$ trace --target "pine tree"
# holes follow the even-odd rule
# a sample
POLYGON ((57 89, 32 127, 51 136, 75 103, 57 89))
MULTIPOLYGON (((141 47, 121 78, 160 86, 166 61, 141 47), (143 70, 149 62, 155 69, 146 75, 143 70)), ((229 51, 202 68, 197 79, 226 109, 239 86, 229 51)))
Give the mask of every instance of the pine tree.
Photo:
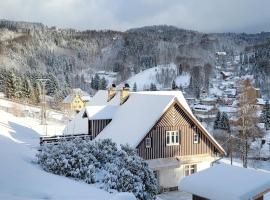
POLYGON ((157 91, 157 88, 155 84, 153 83, 151 83, 150 86, 150 91, 157 91))
POLYGON ((225 131, 230 132, 230 128, 229 119, 227 113, 223 112, 221 116, 220 123, 220 129, 227 130, 225 131))
POLYGON ((100 79, 99 75, 97 74, 96 73, 93 79, 92 77, 91 84, 92 89, 98 90, 99 89, 100 79))
POLYGON ((137 92, 137 86, 136 82, 134 82, 133 87, 133 92, 137 92))
POLYGON ((31 95, 31 87, 30 82, 28 78, 25 78, 22 83, 22 88, 21 86, 22 93, 22 97, 25 98, 29 99, 31 95))
POLYGON ((219 129, 220 128, 221 114, 219 110, 216 116, 216 118, 214 122, 214 129, 219 129))
POLYGON ((265 123, 266 130, 268 130, 270 126, 270 108, 269 101, 268 99, 265 103, 264 107, 263 108, 261 118, 263 123, 265 123))
POLYGON ((174 79, 172 82, 172 88, 174 91, 177 87, 174 79))
POLYGON ((12 71, 7 73, 6 82, 6 87, 5 89, 6 97, 11 99, 16 97, 16 94, 15 94, 17 90, 17 80, 16 80, 17 78, 14 72, 12 71))
POLYGON ((107 82, 105 78, 103 77, 102 77, 99 83, 99 85, 98 89, 105 90, 106 90, 107 86, 107 82))
POLYGON ((49 73, 47 77, 48 81, 46 83, 46 89, 47 95, 52 96, 59 90, 59 85, 57 80, 55 76, 51 73, 49 73))

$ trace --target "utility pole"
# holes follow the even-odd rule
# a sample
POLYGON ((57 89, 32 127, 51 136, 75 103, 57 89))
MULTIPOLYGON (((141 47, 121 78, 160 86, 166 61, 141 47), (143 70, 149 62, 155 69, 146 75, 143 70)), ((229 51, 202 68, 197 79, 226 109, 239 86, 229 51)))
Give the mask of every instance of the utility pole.
MULTIPOLYGON (((50 79, 39 78, 41 79, 37 79, 39 82, 40 80, 40 82, 42 86, 42 92, 41 107, 41 125, 45 125, 46 127, 47 123, 46 108, 45 90, 46 82, 50 79)), ((46 136, 47 134, 47 127, 46 129, 46 136)))

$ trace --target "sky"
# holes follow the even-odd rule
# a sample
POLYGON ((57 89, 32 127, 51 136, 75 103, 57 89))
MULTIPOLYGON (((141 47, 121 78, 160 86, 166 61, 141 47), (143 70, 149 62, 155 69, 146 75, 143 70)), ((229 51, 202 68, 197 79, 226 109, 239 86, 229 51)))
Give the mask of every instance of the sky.
POLYGON ((181 28, 190 29, 205 32, 246 32, 251 33, 265 31, 270 31, 270 0, 0 0, 0 19, 5 19, 22 21, 39 22, 49 26, 56 26, 62 28, 74 28, 82 30, 89 29, 110 29, 123 31, 132 28, 153 25, 172 25, 181 28))

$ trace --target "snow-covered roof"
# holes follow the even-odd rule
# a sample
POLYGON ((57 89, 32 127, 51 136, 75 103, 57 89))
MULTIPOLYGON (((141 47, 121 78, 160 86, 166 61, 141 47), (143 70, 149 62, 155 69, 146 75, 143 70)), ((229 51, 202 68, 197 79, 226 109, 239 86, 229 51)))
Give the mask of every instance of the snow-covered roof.
POLYGON ((217 108, 221 111, 219 112, 232 113, 236 113, 237 112, 237 108, 236 107, 228 106, 221 106, 217 108))
POLYGON ((88 133, 88 118, 84 118, 83 116, 85 112, 85 108, 84 108, 69 122, 68 123, 65 128, 63 132, 64 135, 80 134, 84 134, 88 133))
POLYGON ((88 104, 92 106, 105 105, 119 105, 120 103, 120 93, 118 90, 115 96, 108 102, 107 99, 108 101, 108 91, 106 90, 99 90, 91 99, 88 104))
POLYGON ((114 114, 116 111, 118 106, 112 105, 104 105, 102 106, 87 106, 85 109, 85 110, 87 114, 88 119, 92 120, 107 119, 112 119, 114 114))
POLYGON ((270 188, 270 173, 268 173, 253 169, 248 169, 229 165, 219 164, 207 169, 197 173, 193 174, 182 179, 179 185, 180 189, 186 192, 209 199, 228 200, 244 200, 251 199, 257 195, 264 192, 270 188))
POLYGON ((135 148, 150 130, 174 100, 175 96, 171 95, 158 95, 154 93, 152 94, 135 93, 131 93, 128 100, 118 108, 111 123, 106 127, 103 130, 95 139, 101 139, 110 138, 119 145, 122 144, 128 144, 135 148))
POLYGON ((110 119, 112 119, 116 111, 118 106, 110 105, 103 105, 101 106, 87 106, 80 111, 67 125, 64 130, 64 134, 68 135, 77 134, 87 134, 88 132, 88 119, 91 120, 110 119), (84 116, 85 112, 87 115, 87 117, 84 116))
POLYGON ((202 101, 216 101, 218 99, 215 97, 207 97, 201 100, 202 101))
POLYGON ((203 111, 207 112, 215 108, 214 107, 214 106, 209 105, 197 104, 193 106, 193 108, 194 110, 203 111))
POLYGON ((226 56, 228 54, 225 52, 216 52, 217 55, 222 56, 226 56))
POLYGON ((91 101, 91 97, 87 95, 83 96, 81 96, 81 98, 83 101, 87 101, 87 102, 91 101))
POLYGON ((162 115, 173 102, 178 102, 181 106, 191 117, 198 125, 210 138, 218 147, 221 151, 225 152, 223 149, 194 116, 183 95, 180 91, 146 91, 142 92, 131 92, 128 100, 117 109, 110 124, 102 130, 102 132, 95 139, 101 139, 110 138, 119 145, 122 144, 128 144, 135 148, 142 141, 145 136, 160 118, 162 115))
POLYGON ((265 100, 261 98, 257 98, 257 104, 259 105, 263 105, 267 102, 265 100))
POLYGON ((104 90, 99 90, 89 103, 92 106, 88 106, 81 111, 67 126, 65 130, 65 134, 73 134, 88 133, 87 123, 88 118, 83 118, 84 113, 86 112, 89 119, 113 119, 98 135, 95 139, 101 139, 110 138, 119 145, 122 144, 128 144, 135 148, 160 118, 162 115, 172 103, 177 102, 184 110, 210 138, 218 147, 222 152, 226 152, 222 148, 194 116, 181 91, 154 91, 130 92, 129 98, 127 100, 124 104, 120 105, 120 92, 118 91, 114 97, 109 101, 107 101, 108 92, 104 90))
POLYGON ((74 100, 74 96, 73 95, 69 95, 65 97, 63 101, 63 103, 70 103, 74 100))
POLYGON ((232 73, 231 72, 221 71, 221 72, 224 76, 228 76, 228 77, 232 75, 232 73))

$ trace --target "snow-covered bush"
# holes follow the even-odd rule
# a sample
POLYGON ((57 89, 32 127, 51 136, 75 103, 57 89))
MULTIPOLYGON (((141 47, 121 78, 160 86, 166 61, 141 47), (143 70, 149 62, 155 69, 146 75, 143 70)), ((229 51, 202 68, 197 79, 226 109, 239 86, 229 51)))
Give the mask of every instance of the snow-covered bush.
POLYGON ((84 140, 80 138, 76 138, 70 141, 60 141, 58 145, 52 144, 46 144, 42 146, 37 156, 38 162, 42 167, 45 170, 56 174, 83 180, 87 183, 96 183, 96 173, 103 171, 102 176, 98 179, 102 184, 102 186, 105 190, 110 191, 115 190, 121 192, 130 192, 134 194, 137 199, 146 200, 154 199, 158 191, 157 182, 152 171, 149 168, 146 162, 136 154, 135 150, 126 145, 123 146, 119 149, 115 143, 108 139, 95 141, 84 140))
POLYGON ((40 151, 37 156, 38 158, 38 162, 43 168, 45 170, 56 174, 74 178, 84 180, 88 183, 95 183, 95 167, 99 167, 99 164, 95 157, 92 155, 93 143, 91 142, 79 139, 75 139, 71 141, 61 141, 58 145, 51 144, 47 144, 42 146, 40 151))

